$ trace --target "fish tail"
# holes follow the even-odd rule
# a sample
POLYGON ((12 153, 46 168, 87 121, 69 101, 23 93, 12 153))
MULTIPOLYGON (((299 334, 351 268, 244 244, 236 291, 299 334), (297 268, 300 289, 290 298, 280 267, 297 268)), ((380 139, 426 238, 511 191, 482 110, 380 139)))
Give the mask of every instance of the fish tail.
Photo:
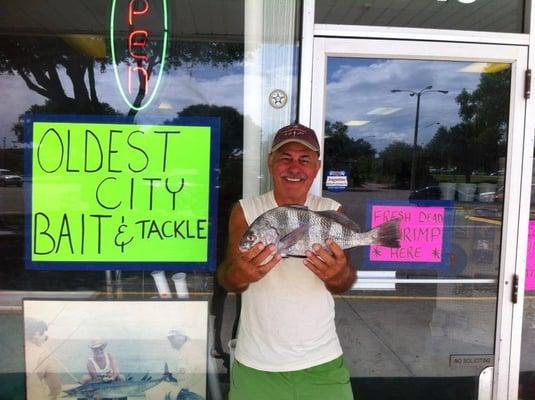
POLYGON ((373 244, 376 245, 395 248, 400 248, 400 223, 401 219, 397 218, 388 221, 376 227, 372 230, 373 244))

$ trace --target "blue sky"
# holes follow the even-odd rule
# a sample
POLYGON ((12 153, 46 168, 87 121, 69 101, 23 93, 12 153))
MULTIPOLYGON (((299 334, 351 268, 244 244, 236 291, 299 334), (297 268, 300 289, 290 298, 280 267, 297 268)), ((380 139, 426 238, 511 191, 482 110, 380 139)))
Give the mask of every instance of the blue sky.
POLYGON ((421 95, 418 144, 426 143, 431 139, 439 125, 452 126, 459 122, 458 105, 454 100, 464 88, 470 92, 477 88, 479 82, 480 74, 459 71, 470 64, 466 62, 353 58, 331 58, 328 63, 327 84, 326 119, 332 122, 339 121, 361 120, 370 122, 364 125, 349 128, 350 136, 367 140, 376 148, 380 150, 396 139, 412 144, 413 139, 416 107, 416 96, 411 97, 408 93, 391 93, 391 89, 398 89, 418 91, 432 84, 434 90, 448 90, 448 94, 432 92, 421 95), (387 107, 399 110, 387 115, 372 115, 367 113, 380 107, 387 107))

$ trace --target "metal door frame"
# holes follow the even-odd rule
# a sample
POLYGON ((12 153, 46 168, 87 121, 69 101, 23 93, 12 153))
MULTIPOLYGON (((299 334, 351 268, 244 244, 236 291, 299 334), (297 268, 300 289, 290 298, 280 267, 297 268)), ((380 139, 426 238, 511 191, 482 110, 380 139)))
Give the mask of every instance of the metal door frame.
MULTIPOLYGON (((304 0, 302 28, 302 55, 300 80, 299 121, 315 129, 322 144, 325 104, 326 60, 328 56, 411 59, 504 62, 512 64, 510 109, 505 192, 496 323, 495 360, 493 371, 492 387, 484 392, 492 393, 492 399, 517 399, 523 304, 523 290, 521 289, 517 304, 512 303, 513 275, 517 275, 522 289, 524 283, 530 198, 531 172, 534 130, 533 101, 524 99, 524 72, 528 66, 528 47, 533 35, 519 34, 498 34, 418 29, 341 26, 314 24, 314 0, 304 0)), ((312 190, 320 194, 322 174, 318 174, 312 190)), ((530 51, 530 62, 534 57, 530 51)))

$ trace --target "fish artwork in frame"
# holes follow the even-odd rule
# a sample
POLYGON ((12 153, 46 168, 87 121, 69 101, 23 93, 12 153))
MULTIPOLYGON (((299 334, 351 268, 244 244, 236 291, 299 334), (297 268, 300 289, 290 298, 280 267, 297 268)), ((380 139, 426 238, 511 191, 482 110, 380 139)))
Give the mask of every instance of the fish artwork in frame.
POLYGON ((26 400, 40 400, 45 398, 80 399, 124 399, 139 398, 159 400, 206 400, 208 328, 208 303, 204 301, 116 301, 23 299, 26 400))

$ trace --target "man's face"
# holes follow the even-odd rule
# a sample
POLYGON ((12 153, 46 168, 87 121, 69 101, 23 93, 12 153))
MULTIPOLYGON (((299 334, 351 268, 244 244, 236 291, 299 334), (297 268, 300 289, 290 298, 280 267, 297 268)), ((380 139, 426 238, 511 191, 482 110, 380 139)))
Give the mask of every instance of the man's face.
POLYGON ((273 180, 275 194, 277 198, 299 203, 303 203, 317 173, 318 173, 321 163, 318 158, 318 153, 299 143, 295 142, 290 142, 277 150, 270 155, 268 161, 268 168, 273 180))
POLYGON ((31 340, 38 346, 42 346, 48 339, 48 337, 44 331, 40 331, 38 332, 37 332, 33 335, 31 340))
POLYGON ((100 346, 100 347, 94 348, 92 349, 94 357, 102 357, 100 356, 104 355, 104 346, 100 346))

